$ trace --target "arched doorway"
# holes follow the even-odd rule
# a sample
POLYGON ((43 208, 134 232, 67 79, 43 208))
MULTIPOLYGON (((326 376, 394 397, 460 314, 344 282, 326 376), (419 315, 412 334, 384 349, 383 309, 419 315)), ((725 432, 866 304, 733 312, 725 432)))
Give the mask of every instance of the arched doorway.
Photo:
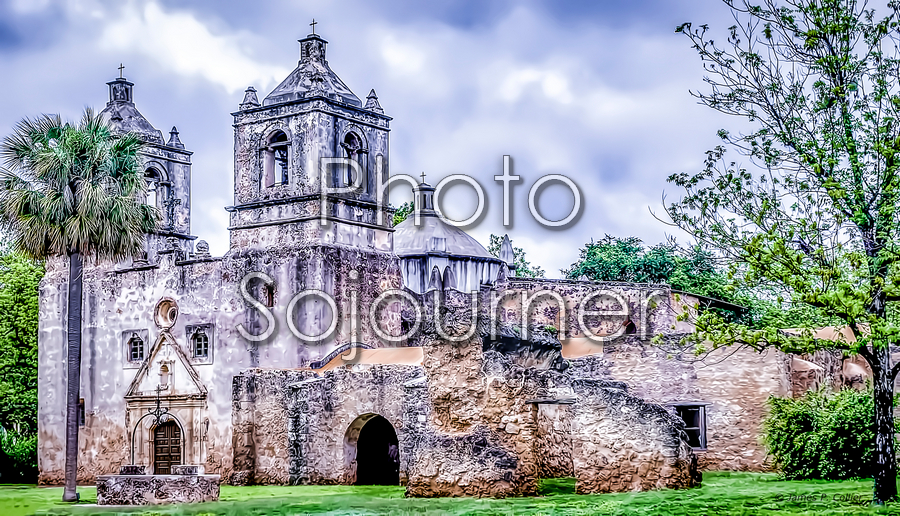
POLYGON ((154 474, 161 475, 171 474, 172 466, 182 464, 182 441, 181 430, 175 421, 170 421, 161 424, 154 429, 154 474))
POLYGON ((389 421, 380 415, 370 414, 356 419, 348 430, 348 444, 355 453, 355 459, 351 466, 351 481, 357 485, 399 485, 400 481, 399 472, 399 446, 397 434, 389 421))

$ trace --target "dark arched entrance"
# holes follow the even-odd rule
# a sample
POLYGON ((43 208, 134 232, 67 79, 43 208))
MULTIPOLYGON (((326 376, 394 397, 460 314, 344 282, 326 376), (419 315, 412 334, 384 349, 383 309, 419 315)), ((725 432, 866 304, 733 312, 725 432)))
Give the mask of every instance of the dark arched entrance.
POLYGON ((399 485, 399 451, 398 440, 395 430, 388 420, 380 416, 374 416, 366 422, 360 431, 356 448, 357 454, 356 485, 399 485))
POLYGON ((154 474, 161 475, 170 475, 172 466, 182 464, 182 442, 181 429, 174 420, 158 425, 154 430, 154 474))

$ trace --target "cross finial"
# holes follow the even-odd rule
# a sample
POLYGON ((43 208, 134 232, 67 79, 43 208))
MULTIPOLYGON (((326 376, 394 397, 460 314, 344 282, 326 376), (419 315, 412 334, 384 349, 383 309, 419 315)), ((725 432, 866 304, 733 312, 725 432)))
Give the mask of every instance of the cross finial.
POLYGON ((311 21, 310 25, 312 28, 312 34, 315 35, 315 26, 318 22, 317 23, 313 17, 312 23, 311 21))
POLYGON ((124 64, 120 63, 120 65, 118 68, 120 72, 120 77, 118 78, 122 79, 124 78, 123 76, 124 64))
POLYGON ((423 170, 423 172, 420 174, 422 178, 422 183, 425 183, 425 179, 426 175, 423 170))

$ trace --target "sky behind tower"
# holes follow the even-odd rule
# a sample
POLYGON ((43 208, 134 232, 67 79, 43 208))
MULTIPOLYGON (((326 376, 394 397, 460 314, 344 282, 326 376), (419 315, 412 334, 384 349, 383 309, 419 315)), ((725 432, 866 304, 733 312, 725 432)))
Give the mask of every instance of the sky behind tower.
MULTIPOLYGON (((164 134, 176 125, 187 148, 193 151, 192 233, 209 242, 213 254, 223 254, 228 249, 227 206, 232 204, 232 116, 247 86, 255 86, 262 98, 292 71, 298 60, 297 40, 310 32, 309 22, 315 17, 317 33, 328 41, 327 58, 331 67, 361 99, 374 88, 387 115, 392 116, 391 173, 426 174, 432 184, 451 174, 467 174, 479 180, 488 195, 487 215, 470 233, 486 245, 489 233, 505 233, 552 277, 575 261, 582 244, 607 235, 639 237, 651 245, 672 234, 683 242, 686 237, 653 217, 663 215, 663 194, 676 198, 680 192, 664 181, 670 173, 699 171, 706 151, 717 143, 716 129, 733 122, 697 104, 687 91, 703 88, 703 70, 687 39, 673 32, 683 22, 708 23, 721 34, 734 22, 724 4, 717 0, 647 0, 624 2, 495 1, 415 2, 410 0, 301 2, 297 1, 234 2, 206 1, 5 0, 0 3, 0 67, 5 95, 0 96, 0 134, 8 134, 20 118, 58 112, 74 120, 86 105, 101 110, 107 100, 106 82, 118 76, 119 63, 125 64, 124 75, 133 82, 136 107, 164 134), (576 182, 584 194, 585 212, 575 225, 559 232, 541 227, 528 213, 528 189, 546 174, 564 174, 576 182), (513 187, 513 228, 502 228, 502 186, 491 179, 502 172, 502 155, 513 156, 513 172, 524 179, 513 187)), ((537 207, 548 220, 564 218, 572 206, 571 193, 558 183, 544 190, 537 207)), ((448 188, 442 205, 453 218, 467 218, 474 206, 474 193, 463 184, 448 188)), ((411 197, 399 188, 391 192, 394 205, 411 197)))

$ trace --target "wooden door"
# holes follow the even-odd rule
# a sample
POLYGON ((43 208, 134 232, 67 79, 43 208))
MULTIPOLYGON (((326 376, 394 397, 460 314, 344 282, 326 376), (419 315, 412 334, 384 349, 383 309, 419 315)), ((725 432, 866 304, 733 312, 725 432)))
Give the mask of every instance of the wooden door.
POLYGON ((163 475, 171 474, 171 466, 182 464, 182 459, 181 455, 182 449, 181 442, 182 438, 180 429, 174 421, 171 421, 158 426, 154 432, 154 474, 163 475))

